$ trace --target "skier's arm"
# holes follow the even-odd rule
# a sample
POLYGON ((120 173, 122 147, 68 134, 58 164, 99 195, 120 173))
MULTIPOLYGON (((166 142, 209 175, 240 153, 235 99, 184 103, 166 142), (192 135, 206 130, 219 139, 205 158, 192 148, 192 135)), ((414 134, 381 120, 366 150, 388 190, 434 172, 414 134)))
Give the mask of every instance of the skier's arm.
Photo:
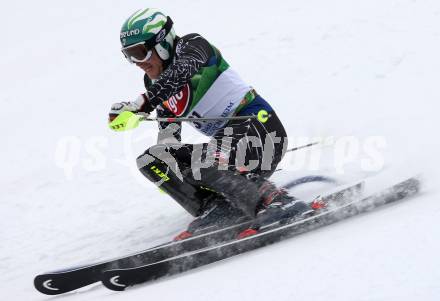
POLYGON ((157 81, 148 88, 147 96, 150 104, 155 107, 157 106, 182 90, 183 86, 189 82, 196 72, 197 73, 200 69, 200 68, 207 64, 210 57, 214 54, 211 46, 204 38, 197 34, 192 34, 180 39, 176 47, 175 59, 161 75, 157 81))

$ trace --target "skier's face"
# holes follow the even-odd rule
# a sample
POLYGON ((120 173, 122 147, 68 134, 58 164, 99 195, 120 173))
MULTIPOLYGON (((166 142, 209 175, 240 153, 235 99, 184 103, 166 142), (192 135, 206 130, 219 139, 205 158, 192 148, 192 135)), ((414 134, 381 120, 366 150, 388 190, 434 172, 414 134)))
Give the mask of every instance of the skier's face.
POLYGON ((147 74, 150 79, 157 79, 163 71, 163 63, 159 56, 158 55, 154 49, 151 58, 145 62, 137 63, 135 64, 140 68, 147 74))

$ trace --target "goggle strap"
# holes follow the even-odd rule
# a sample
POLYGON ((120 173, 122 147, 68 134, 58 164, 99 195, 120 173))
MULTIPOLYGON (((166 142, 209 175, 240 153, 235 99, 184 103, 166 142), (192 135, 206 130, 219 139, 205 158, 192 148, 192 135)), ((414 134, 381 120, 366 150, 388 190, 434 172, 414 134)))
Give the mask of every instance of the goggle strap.
POLYGON ((171 30, 173 25, 173 22, 169 16, 167 16, 167 20, 163 28, 151 38, 145 42, 146 47, 149 49, 153 48, 155 45, 161 43, 165 38, 171 30))

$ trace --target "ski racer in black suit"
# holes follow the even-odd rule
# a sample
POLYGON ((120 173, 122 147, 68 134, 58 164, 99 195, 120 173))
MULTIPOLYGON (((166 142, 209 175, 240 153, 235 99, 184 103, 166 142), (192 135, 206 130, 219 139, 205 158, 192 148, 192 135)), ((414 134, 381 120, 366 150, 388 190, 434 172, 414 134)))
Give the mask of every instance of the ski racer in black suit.
POLYGON ((123 111, 148 114, 156 110, 157 117, 192 117, 195 121, 189 123, 203 134, 211 138, 210 143, 196 144, 181 144, 181 122, 159 122, 158 144, 151 147, 137 158, 138 168, 145 177, 158 185, 196 219, 175 239, 182 239, 244 220, 253 219, 251 234, 267 224, 283 218, 308 214, 311 210, 305 203, 294 198, 267 180, 273 174, 287 147, 287 134, 275 111, 253 88, 243 81, 237 73, 226 61, 219 50, 199 34, 190 34, 180 37, 176 36, 171 18, 156 9, 144 9, 136 12, 127 19, 121 30, 122 51, 127 59, 143 70, 146 92, 133 101, 113 104, 109 116, 110 123, 123 111), (233 119, 240 116, 255 116, 258 118, 233 119), (205 117, 214 118, 209 120, 196 121, 205 117))

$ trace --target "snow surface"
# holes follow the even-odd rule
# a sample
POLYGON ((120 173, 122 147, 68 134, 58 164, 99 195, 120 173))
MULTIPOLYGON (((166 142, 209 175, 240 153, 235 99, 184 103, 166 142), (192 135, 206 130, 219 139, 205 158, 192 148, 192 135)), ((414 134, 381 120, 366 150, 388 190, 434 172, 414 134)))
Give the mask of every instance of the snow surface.
MULTIPOLYGON (((18 1, 0 2, 0 21, 2 26, 0 110, 2 134, 0 222, 0 300, 13 300, 208 300, 440 300, 440 211, 438 185, 438 117, 440 94, 440 2, 435 0, 305 1, 223 1, 213 4, 203 1, 168 1, 145 3, 134 1, 18 1), (426 178, 424 192, 418 197, 240 256, 177 276, 116 293, 96 285, 59 297, 43 296, 34 289, 32 280, 37 273, 118 256, 140 250, 168 239, 183 229, 192 218, 137 173, 134 158, 154 142, 155 125, 147 124, 127 135, 110 132, 106 123, 108 109, 112 102, 132 99, 143 90, 141 71, 126 63, 121 54, 118 36, 121 23, 142 4, 158 6, 173 17, 178 35, 197 31, 220 48, 230 64, 274 106, 292 138, 291 146, 300 144, 296 137, 352 136, 363 144, 368 137, 379 136, 387 143, 380 152, 385 164, 378 172, 366 171, 360 164, 366 153, 355 154, 351 163, 341 166, 333 159, 322 160, 317 168, 321 174, 337 176, 345 182, 370 175, 372 191, 417 172, 426 178)), ((317 173, 306 166, 297 170, 288 169, 296 159, 288 157, 282 165, 285 170, 275 175, 274 180, 281 183, 294 176, 317 173)), ((192 129, 184 128, 185 141, 201 140, 192 129)), ((318 186, 295 192, 305 198, 318 186)), ((323 152, 332 157, 336 148, 327 147, 323 152)))

